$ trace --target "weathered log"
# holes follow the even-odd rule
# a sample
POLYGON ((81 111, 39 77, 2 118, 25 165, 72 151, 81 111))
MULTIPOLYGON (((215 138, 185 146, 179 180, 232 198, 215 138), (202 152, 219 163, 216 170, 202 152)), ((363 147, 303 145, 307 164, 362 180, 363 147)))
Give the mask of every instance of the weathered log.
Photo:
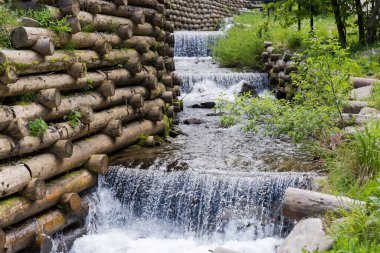
POLYGON ((6 231, 5 253, 13 253, 18 252, 23 249, 30 249, 33 247, 32 244, 36 243, 36 237, 43 235, 52 235, 70 225, 75 224, 82 221, 86 217, 88 213, 88 203, 84 202, 83 201, 79 212, 73 213, 68 213, 59 209, 53 209, 30 220, 20 224, 6 231))
POLYGON ((95 173, 98 173, 103 175, 107 174, 108 170, 109 163, 108 156, 104 154, 100 154, 98 155, 94 155, 90 156, 90 159, 84 164, 84 168, 91 171, 95 173))
POLYGON ((174 106, 169 106, 166 110, 166 115, 170 118, 174 118, 175 116, 174 106))
POLYGON ((68 74, 77 79, 78 78, 82 78, 86 75, 87 69, 86 65, 85 63, 75 62, 74 63, 70 65, 67 71, 68 74))
POLYGON ((33 50, 37 52, 43 56, 53 55, 54 53, 55 47, 53 42, 51 38, 47 37, 40 37, 37 41, 31 48, 33 50))
POLYGON ((36 101, 48 108, 56 108, 60 106, 61 102, 61 98, 59 89, 53 88, 51 89, 42 90, 38 92, 36 97, 36 101))
MULTIPOLYGON (((85 163, 91 155, 98 154, 104 154, 113 152, 136 142, 141 134, 147 134, 154 135, 164 130, 165 123, 161 121, 154 123, 150 121, 145 120, 132 123, 123 129, 123 134, 119 137, 113 137, 103 134, 98 134, 74 144, 73 151, 73 155, 69 158, 61 159, 52 154, 48 153, 37 155, 24 162, 25 165, 8 166, 0 168, 0 192, 3 196, 12 194, 21 190, 28 184, 31 179, 31 176, 46 179, 65 172, 71 169, 79 167, 85 163)), ((87 132, 81 132, 80 136, 84 136, 87 132)), ((1 206, 0 209, 0 226, 1 224, 1 206)))
MULTIPOLYGON (((71 127, 69 123, 62 123, 57 125, 57 129, 49 128, 48 132, 41 137, 36 137, 28 136, 15 143, 8 137, 4 137, 0 138, 2 145, 1 146, 0 158, 2 158, 29 153, 45 148, 49 147, 54 144, 57 140, 64 139, 75 139, 80 138, 89 134, 97 132, 105 128, 110 121, 114 119, 119 119, 127 122, 138 118, 149 111, 151 107, 156 106, 163 107, 163 101, 159 99, 147 101, 141 109, 137 111, 133 108, 128 106, 121 106, 112 108, 112 109, 97 113, 93 122, 88 126, 79 124, 75 128, 71 127)), ((6 191, 8 196, 11 191, 9 191, 5 188, 8 183, 4 182, 4 190, 0 186, 0 191, 6 191)), ((10 176, 6 181, 9 179, 11 184, 13 179, 10 176)))
POLYGON ((129 0, 129 5, 137 6, 142 7, 150 8, 155 9, 157 9, 159 4, 158 4, 157 0, 129 0))
MULTIPOLYGON (((80 7, 79 0, 58 0, 58 6, 63 15, 70 15, 77 16, 80 11, 80 7)), ((44 0, 43 0, 41 1, 46 1, 44 0)))
POLYGON ((60 158, 68 158, 72 156, 73 150, 73 143, 70 141, 72 140, 59 140, 47 150, 50 152, 60 158))
POLYGON ((21 20, 21 25, 27 27, 40 27, 41 25, 37 20, 30 18, 26 17, 22 17, 21 20))
POLYGON ((150 46, 145 38, 141 36, 135 36, 126 41, 126 45, 128 48, 132 48, 136 49, 139 53, 145 53, 149 52, 149 50, 150 46))
POLYGON ((79 212, 79 211, 81 207, 81 199, 78 193, 64 193, 60 199, 59 204, 59 208, 60 208, 66 211, 73 212, 79 212))
POLYGON ((112 49, 112 45, 109 42, 105 41, 98 41, 94 43, 93 50, 97 52, 97 53, 101 55, 105 55, 109 53, 112 49))
POLYGON ((80 114, 80 121, 84 124, 88 124, 94 121, 94 112, 92 107, 88 106, 82 106, 76 109, 80 114))
POLYGON ((66 228, 64 232, 60 234, 58 238, 55 238, 56 247, 56 251, 59 252, 65 252, 66 250, 71 248, 75 241, 77 239, 87 234, 87 230, 86 226, 77 226, 74 228, 72 228, 68 230, 66 228))
POLYGON ((18 78, 18 76, 14 68, 8 66, 4 68, 4 72, 0 75, 0 82, 3 84, 9 84, 17 82, 18 78))
POLYGON ((53 247, 53 243, 50 237, 51 236, 49 236, 45 234, 39 234, 34 237, 36 237, 33 244, 30 247, 33 252, 45 253, 49 253, 52 251, 53 247))
POLYGON ((128 101, 128 102, 132 107, 136 109, 136 108, 140 108, 144 106, 144 97, 140 94, 136 94, 132 96, 128 101))
POLYGON ((163 118, 163 111, 161 107, 155 106, 157 107, 152 107, 150 111, 144 116, 144 118, 154 121, 161 121, 163 118))
POLYGON ((162 93, 161 97, 165 103, 167 103, 172 104, 173 102, 173 92, 171 91, 166 91, 162 93))
POLYGON ((94 33, 83 32, 79 32, 77 33, 72 35, 71 38, 71 42, 76 49, 86 49, 94 47, 98 47, 102 46, 96 44, 102 42, 100 43, 108 42, 110 45, 115 47, 120 46, 124 43, 123 42, 119 36, 113 34, 101 33, 100 32, 94 33))
POLYGON ((82 28, 80 23, 78 19, 79 18, 77 18, 73 16, 68 16, 70 17, 66 17, 66 21, 70 27, 71 30, 71 34, 75 34, 79 32, 81 32, 82 28))
POLYGON ((111 120, 103 130, 102 132, 112 137, 117 137, 121 136, 123 131, 122 122, 121 120, 111 120))
POLYGON ((298 220, 309 217, 314 217, 319 215, 323 215, 329 211, 337 211, 341 209, 349 210, 355 205, 362 205, 363 202, 351 199, 347 197, 336 196, 305 190, 290 187, 286 190, 282 205, 282 212, 284 216, 294 219, 298 220))
POLYGON ((46 194, 45 198, 36 201, 32 201, 25 198, 16 196, 0 201, 0 227, 2 228, 14 224, 39 212, 47 209, 59 203, 59 201, 62 195, 68 192, 74 192, 78 193, 94 186, 97 184, 97 176, 86 170, 81 170, 73 172, 46 184, 46 194))
POLYGON ((9 124, 5 130, 4 128, 4 133, 14 138, 19 139, 29 135, 28 124, 28 123, 25 119, 21 118, 14 118, 9 124))
POLYGON ((171 76, 169 75, 165 75, 161 78, 161 82, 167 87, 173 87, 173 81, 171 76))
POLYGON ((108 14, 113 15, 111 14, 115 13, 118 8, 117 5, 110 1, 94 0, 79 0, 81 9, 89 12, 95 14, 103 13, 104 14, 108 14))
POLYGON ((144 147, 154 147, 156 144, 156 140, 155 142, 154 136, 149 136, 144 140, 139 142, 140 145, 144 147))
MULTIPOLYGON (((62 47, 70 41, 70 34, 66 33, 62 33, 58 34, 46 28, 32 27, 20 27, 15 29, 12 33, 11 38, 12 44, 16 49, 33 47, 41 38, 50 38, 52 42, 54 42, 56 47, 62 47)), ((41 54, 44 55, 52 55, 50 54, 41 54)))
MULTIPOLYGON (((12 66, 18 74, 25 74, 40 73, 54 71, 60 71, 65 70, 74 64, 78 60, 89 68, 95 68, 113 66, 120 64, 131 65, 133 60, 134 63, 139 56, 137 51, 133 49, 112 50, 108 55, 101 56, 94 51, 76 51, 72 53, 63 51, 55 51, 54 55, 50 56, 42 57, 36 52, 28 50, 12 50, 4 49, 0 51, 0 64, 12 66)), ((85 71, 79 71, 79 73, 83 73, 85 71)))
POLYGON ((46 188, 45 183, 43 179, 35 178, 34 178, 30 180, 30 181, 24 189, 22 190, 21 195, 28 199, 33 200, 40 200, 44 198, 46 194, 46 188))
POLYGON ((113 81, 111 80, 105 80, 101 86, 96 90, 105 97, 110 97, 114 95, 115 93, 115 85, 113 81))

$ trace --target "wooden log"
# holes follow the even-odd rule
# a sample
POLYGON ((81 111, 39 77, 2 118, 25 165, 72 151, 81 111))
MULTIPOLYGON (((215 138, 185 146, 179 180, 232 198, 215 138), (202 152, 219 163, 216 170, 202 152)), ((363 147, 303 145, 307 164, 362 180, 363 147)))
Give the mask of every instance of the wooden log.
POLYGON ((81 29, 81 25, 78 19, 79 18, 77 18, 73 16, 68 16, 70 17, 66 17, 66 21, 69 25, 71 30, 71 34, 75 34, 79 32, 81 32, 82 28, 81 29))
MULTIPOLYGON (((88 158, 92 155, 97 154, 107 154, 115 151, 137 142, 141 134, 145 134, 154 135, 163 131, 164 129, 164 121, 154 122, 147 120, 141 120, 143 121, 130 123, 127 127, 124 127, 122 136, 114 138, 104 134, 99 134, 78 142, 74 144, 73 151, 73 155, 69 158, 61 159, 50 153, 46 153, 34 156, 23 163, 26 165, 19 165, 3 167, 0 170, 0 182, 4 182, 4 185, 0 183, 0 192, 3 196, 12 194, 21 190, 26 186, 31 179, 30 172, 33 177, 38 177, 43 179, 50 178, 82 165, 87 162, 88 158)), ((87 132, 81 134, 78 136, 85 136, 87 132)), ((1 224, 1 214, 0 212, 0 226, 1 224)), ((150 110, 143 113, 148 113, 150 110)), ((161 108, 161 106, 155 106, 161 108)))
POLYGON ((59 238, 55 238, 56 247, 56 251, 59 252, 64 252, 68 249, 70 249, 76 240, 81 237, 87 234, 87 230, 86 226, 75 226, 75 227, 68 230, 66 229, 60 234, 59 238))
POLYGON ((82 106, 78 108, 77 109, 77 110, 80 114, 80 121, 84 124, 88 124, 94 121, 94 112, 92 107, 88 106, 82 106))
POLYGON ((161 97, 165 103, 167 103, 172 104, 173 102, 173 91, 166 91, 162 93, 161 97))
POLYGON ((94 43, 93 50, 97 52, 97 53, 101 55, 105 55, 109 53, 112 49, 112 45, 109 42, 105 41, 98 41, 94 43))
POLYGON ((343 209, 349 211, 353 206, 358 205, 363 205, 364 203, 360 201, 354 200, 347 197, 336 196, 305 190, 290 187, 286 190, 282 205, 282 212, 284 216, 294 219, 299 220, 309 217, 313 217, 323 215, 327 212, 336 211, 343 209))
POLYGON ((59 140, 47 150, 50 152, 60 158, 67 158, 72 156, 73 150, 73 143, 70 141, 72 140, 59 140))
POLYGON ((82 78, 86 75, 87 69, 86 64, 84 63, 76 62, 72 64, 71 64, 66 72, 74 78, 79 79, 77 78, 82 78))
POLYGON ((119 120, 114 119, 116 120, 111 120, 103 130, 102 132, 112 137, 117 137, 121 136, 123 131, 122 122, 123 121, 119 120))
POLYGON ((38 244, 43 245, 43 242, 37 242, 43 238, 37 238, 44 234, 50 236, 73 224, 80 222, 87 216, 89 208, 87 202, 82 202, 82 204, 79 212, 73 213, 74 212, 69 213, 59 209, 54 209, 41 214, 34 218, 30 220, 17 225, 9 229, 7 229, 6 234, 5 252, 10 253, 18 252, 24 249, 29 250, 33 248, 33 244, 38 244))
POLYGON ((31 48, 33 50, 37 52, 43 56, 53 55, 54 53, 55 47, 53 42, 51 38, 47 37, 40 37, 37 41, 31 48))
POLYGON ((170 118, 174 118, 175 116, 174 106, 169 106, 166 111, 166 115, 170 118))
POLYGON ((126 46, 129 48, 133 48, 139 52, 140 53, 145 53, 149 52, 149 50, 150 46, 145 38, 141 36, 134 36, 126 41, 126 46))
POLYGON ((40 200, 44 198, 46 194, 46 188, 44 180, 39 178, 32 178, 25 188, 22 190, 21 195, 30 200, 40 200))
POLYGON ((110 1, 94 0, 79 0, 80 6, 82 10, 85 10, 91 13, 96 14, 102 13, 105 14, 109 14, 111 15, 116 12, 118 8, 117 5, 110 1))
POLYGON ((81 199, 79 195, 80 194, 73 192, 75 193, 66 193, 61 196, 63 197, 61 197, 58 205, 60 209, 71 212, 79 212, 79 211, 81 207, 81 199))
POLYGON ((273 43, 268 41, 265 41, 264 43, 264 47, 267 48, 273 45, 273 43))
POLYGON ((25 119, 21 118, 16 118, 11 121, 10 122, 6 129, 4 129, 4 133, 14 138, 19 139, 29 135, 28 124, 28 123, 25 119))
POLYGON ((1 168, 0 171, 0 182, 1 188, 0 193, 0 197, 3 197, 11 194, 20 191, 27 186, 31 179, 31 176, 26 166, 22 165, 10 166, 6 166, 1 168))
POLYGON ((143 117, 152 121, 161 121, 163 118, 163 111, 161 107, 155 106, 156 107, 152 107, 150 111, 143 117))
POLYGON ((105 97, 112 97, 115 93, 115 83, 111 80, 105 80, 101 86, 96 90, 105 97))
POLYGON ((94 155, 90 156, 89 160, 84 164, 84 168, 95 173, 101 174, 103 175, 107 174, 108 170, 109 164, 108 156, 104 154, 100 154, 98 155, 94 155))
POLYGON ((154 9, 157 9, 159 4, 157 1, 158 0, 130 0, 128 1, 129 5, 143 7, 154 9))
MULTIPOLYGON (((27 74, 40 73, 65 70, 71 66, 79 60, 79 62, 86 65, 88 69, 93 68, 115 66, 119 64, 124 64, 127 66, 135 62, 139 55, 137 51, 133 49, 128 49, 112 50, 108 55, 101 56, 94 51, 86 50, 88 51, 77 51, 73 52, 57 51, 51 56, 42 57, 36 52, 28 50, 14 50, 4 49, 0 51, 0 64, 7 65, 13 67, 17 74, 27 74)), ((79 73, 83 73, 85 71, 79 71, 79 73)))
POLYGON ((141 141, 140 140, 139 144, 144 147, 154 147, 156 144, 156 140, 155 142, 154 136, 149 136, 145 139, 147 140, 141 141))
POLYGON ((31 245, 31 248, 33 252, 48 253, 49 253, 52 251, 53 247, 53 243, 51 237, 45 234, 38 234, 35 239, 33 245, 31 245))
POLYGON ((143 107, 144 105, 144 97, 140 94, 136 94, 132 96, 128 101, 128 102, 132 107, 136 109, 139 108, 143 107))
POLYGON ((161 78, 161 82, 167 87, 173 87, 173 80, 171 75, 165 75, 161 78))
POLYGON ((38 92, 36 97, 36 101, 40 103, 46 107, 51 109, 52 108, 56 108, 60 106, 61 102, 61 98, 59 89, 54 88, 50 89, 42 90, 38 92))
POLYGON ((72 172, 62 177, 48 183, 46 189, 46 194, 45 198, 36 201, 32 201, 25 198, 16 196, 0 201, 0 227, 3 228, 16 223, 39 212, 47 209, 59 203, 59 201, 62 195, 68 192, 74 192, 78 193, 94 186, 97 184, 97 176, 86 170, 80 170, 78 171, 72 172))
MULTIPOLYGON (((25 48, 29 48, 35 46, 41 38, 51 38, 50 42, 54 42, 56 47, 62 47, 70 41, 70 34, 66 33, 62 33, 58 34, 46 28, 32 27, 17 27, 12 33, 11 37, 12 45, 17 49, 25 48)), ((41 51, 45 50, 48 52, 51 50, 54 54, 54 47, 52 50, 47 48, 43 48, 45 44, 45 46, 51 46, 45 41, 40 41, 41 46, 41 51)), ((45 56, 48 55, 53 55, 51 54, 41 54, 45 56)))
POLYGON ((4 72, 0 75, 0 82, 3 84, 9 84, 17 82, 18 78, 18 76, 14 68, 8 66, 4 68, 4 72))
MULTIPOLYGON (((75 16, 79 14, 80 10, 80 7, 79 0, 58 0, 58 6, 63 15, 71 15, 75 16)), ((46 1, 44 0, 37 0, 40 1, 46 1)))
POLYGON ((122 39, 118 36, 114 34, 110 34, 98 32, 94 33, 83 32, 79 32, 77 33, 72 35, 71 38, 71 42, 76 49, 86 49, 94 47, 100 47, 102 46, 96 43, 103 43, 108 42, 110 46, 117 47, 124 45, 122 39))

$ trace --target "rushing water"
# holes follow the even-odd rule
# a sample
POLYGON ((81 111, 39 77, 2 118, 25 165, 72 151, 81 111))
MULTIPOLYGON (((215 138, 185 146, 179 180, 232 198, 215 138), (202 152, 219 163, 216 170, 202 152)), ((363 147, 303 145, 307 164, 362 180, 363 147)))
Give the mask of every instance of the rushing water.
POLYGON ((217 117, 211 115, 212 109, 196 109, 187 107, 198 103, 215 101, 222 92, 231 99, 240 92, 243 82, 255 88, 259 94, 267 89, 267 78, 264 74, 239 72, 220 67, 211 59, 208 45, 221 36, 223 32, 176 32, 176 72, 181 76, 183 99, 186 110, 179 115, 179 129, 183 134, 167 144, 157 148, 127 150, 113 157, 113 164, 121 164, 113 167, 108 175, 99 179, 99 186, 90 198, 91 208, 87 223, 89 234, 77 240, 70 253, 123 253, 205 253, 220 246, 242 253, 273 253, 292 227, 292 222, 281 216, 281 202, 286 188, 290 186, 302 188, 309 188, 311 175, 307 173, 287 172, 289 168, 306 171, 310 163, 304 161, 309 158, 298 151, 297 147, 283 139, 272 138, 261 134, 243 133, 238 127, 222 128, 217 117), (189 125, 180 123, 189 118, 197 118, 201 124, 189 125))

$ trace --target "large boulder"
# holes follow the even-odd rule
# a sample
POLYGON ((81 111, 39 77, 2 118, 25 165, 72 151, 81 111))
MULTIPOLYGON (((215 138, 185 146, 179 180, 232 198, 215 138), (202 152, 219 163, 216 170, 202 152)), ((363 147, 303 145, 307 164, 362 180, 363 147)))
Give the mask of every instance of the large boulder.
POLYGON ((321 252, 331 249, 333 245, 334 240, 326 235, 323 224, 323 220, 318 218, 307 218, 309 219, 302 220, 298 223, 296 225, 288 236, 278 249, 277 253, 301 253, 304 249, 308 252, 320 251, 321 252))

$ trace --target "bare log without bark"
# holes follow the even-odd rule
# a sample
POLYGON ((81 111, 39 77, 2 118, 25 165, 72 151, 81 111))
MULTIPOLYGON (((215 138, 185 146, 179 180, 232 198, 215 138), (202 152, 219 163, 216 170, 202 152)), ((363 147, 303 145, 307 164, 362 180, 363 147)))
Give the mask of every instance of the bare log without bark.
POLYGON ((94 155, 90 156, 90 159, 85 163, 84 168, 85 168, 93 172, 98 173, 103 175, 107 174, 108 170, 109 163, 108 156, 104 154, 100 154, 98 155, 94 155))
POLYGON ((56 155, 57 157, 62 158, 67 158, 72 156, 73 150, 73 143, 70 141, 72 140, 58 140, 53 146, 48 149, 49 152, 56 155))
POLYGON ((17 139, 20 139, 24 137, 29 135, 28 124, 28 123, 25 119, 21 118, 15 118, 10 122, 8 126, 3 132, 10 136, 17 139))
POLYGON ((78 193, 65 193, 61 198, 59 202, 59 207, 64 210, 66 211, 73 212, 77 212, 80 210, 81 204, 81 199, 78 193))
POLYGON ((32 244, 36 243, 36 237, 37 237, 43 234, 48 235, 52 235, 70 225, 75 224, 82 221, 86 217, 88 213, 88 203, 83 202, 81 206, 80 211, 75 213, 68 213, 58 209, 54 209, 38 216, 24 223, 18 225, 6 231, 6 236, 5 253, 11 253, 18 252, 23 249, 28 249, 32 248, 32 244))
POLYGON ((320 215, 324 215, 328 211, 337 211, 340 209, 350 210, 354 205, 362 205, 363 202, 358 201, 345 197, 336 196, 309 191, 290 187, 286 190, 282 205, 282 211, 284 216, 294 219, 299 220, 304 218, 317 216, 320 215))
POLYGON ((23 190, 21 194, 28 199, 33 200, 40 200, 44 198, 46 194, 46 188, 45 183, 43 179, 35 178, 33 178, 23 190))
POLYGON ((61 98, 60 94, 59 89, 54 88, 52 89, 41 90, 40 93, 39 91, 36 97, 36 101, 40 103, 46 107, 51 109, 52 108, 56 108, 60 106, 61 102, 61 98))
POLYGON ((121 136, 123 131, 122 122, 121 120, 111 120, 106 127, 102 132, 112 137, 117 137, 121 136))
POLYGON ((46 194, 45 198, 36 201, 32 201, 22 197, 12 197, 2 201, 0 201, 0 227, 2 228, 14 224, 39 212, 49 208, 59 203, 59 201, 62 195, 68 192, 74 192, 78 193, 94 186, 97 184, 97 176, 86 170, 78 170, 51 182, 47 183, 46 194))

